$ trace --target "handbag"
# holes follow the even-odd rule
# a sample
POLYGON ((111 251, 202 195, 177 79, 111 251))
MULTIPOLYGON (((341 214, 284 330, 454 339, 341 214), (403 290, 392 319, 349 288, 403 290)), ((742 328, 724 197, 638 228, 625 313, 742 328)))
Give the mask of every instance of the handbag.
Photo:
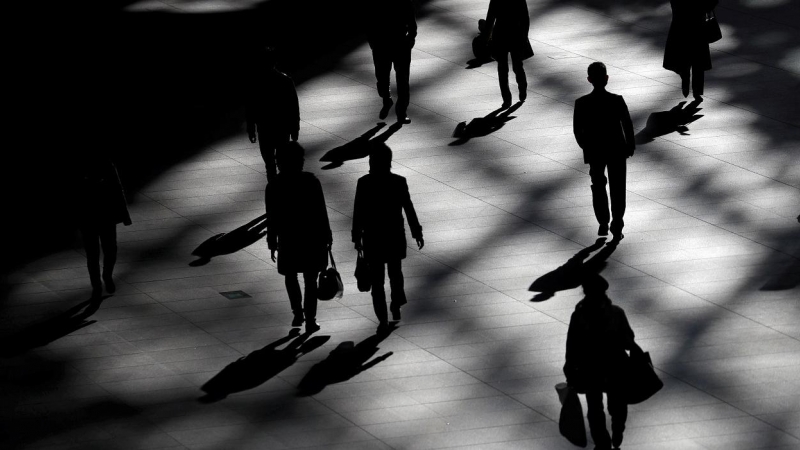
POLYGON ((555 387, 562 405, 559 420, 559 431, 568 441, 577 446, 583 447, 587 447, 587 440, 582 408, 577 391, 566 383, 557 383, 555 387))
POLYGON ((713 9, 706 13, 704 29, 706 39, 708 43, 713 43, 719 41, 722 37, 721 30, 714 11, 713 9))
POLYGON ((649 352, 636 351, 632 351, 629 359, 625 378, 624 391, 625 397, 627 404, 635 404, 640 403, 650 398, 663 387, 663 382, 660 380, 653 367, 649 352))
POLYGON ((485 19, 480 19, 478 23, 479 35, 474 38, 472 42, 472 48, 475 58, 480 61, 490 61, 491 59, 490 40, 488 30, 485 30, 485 19))
POLYGON ((360 292, 366 292, 370 291, 371 287, 371 283, 369 271, 368 263, 365 258, 362 251, 359 251, 356 263, 355 274, 354 274, 357 281, 357 287, 360 292))
POLYGON ((329 254, 331 265, 332 266, 320 273, 318 281, 317 298, 320 300, 330 300, 334 298, 342 298, 344 286, 340 275, 336 268, 334 259, 331 250, 329 250, 329 254))

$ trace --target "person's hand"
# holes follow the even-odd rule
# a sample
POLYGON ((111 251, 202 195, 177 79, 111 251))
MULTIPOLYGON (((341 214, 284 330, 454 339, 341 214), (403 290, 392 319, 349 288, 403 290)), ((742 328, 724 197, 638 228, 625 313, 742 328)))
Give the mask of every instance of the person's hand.
POLYGON ((255 132, 250 132, 249 135, 249 139, 251 143, 255 143, 257 142, 257 138, 255 132))
POLYGON ((291 133, 291 140, 296 142, 297 140, 298 142, 299 135, 299 131, 295 131, 291 133))
POLYGON ((408 39, 409 49, 412 49, 415 45, 415 38, 413 37, 409 37, 408 39))
POLYGON ((272 262, 276 262, 276 255, 275 257, 276 250, 271 250, 270 253, 270 255, 272 262))
POLYGON ((420 237, 421 238, 416 238, 416 242, 418 246, 418 249, 421 250, 424 246, 424 239, 420 237))
POLYGON ((355 249, 359 252, 361 252, 363 250, 363 246, 361 242, 356 242, 355 245, 355 249))

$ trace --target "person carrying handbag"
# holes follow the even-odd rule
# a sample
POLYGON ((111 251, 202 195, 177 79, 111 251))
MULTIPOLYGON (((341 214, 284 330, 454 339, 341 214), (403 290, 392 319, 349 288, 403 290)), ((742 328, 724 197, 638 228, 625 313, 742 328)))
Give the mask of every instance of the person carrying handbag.
POLYGON ((642 352, 634 342, 634 333, 622 308, 613 304, 606 294, 609 284, 598 274, 586 274, 581 282, 586 297, 578 303, 571 317, 567 338, 566 351, 566 361, 563 369, 567 379, 567 384, 578 392, 586 395, 587 413, 591 434, 597 450, 618 449, 622 443, 627 417, 627 400, 624 388, 628 359, 627 350, 642 352), (605 392, 608 399, 608 411, 611 416, 611 436, 606 427, 603 398, 605 392))

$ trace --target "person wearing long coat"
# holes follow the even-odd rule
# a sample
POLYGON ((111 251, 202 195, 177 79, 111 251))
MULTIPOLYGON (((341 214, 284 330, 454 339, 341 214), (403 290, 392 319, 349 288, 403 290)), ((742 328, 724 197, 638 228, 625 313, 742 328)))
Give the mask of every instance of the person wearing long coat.
POLYGON ((370 172, 358 180, 354 205, 352 239, 358 251, 362 251, 369 267, 373 305, 379 324, 379 332, 387 331, 388 327, 388 317, 384 287, 387 268, 391 290, 391 309, 394 320, 401 320, 400 307, 407 303, 404 288, 404 283, 401 262, 406 256, 407 245, 403 214, 404 211, 412 236, 421 250, 424 244, 422 229, 410 197, 407 181, 404 177, 391 173, 392 151, 383 143, 376 143, 371 150, 369 160, 370 172))
POLYGON ((332 244, 332 236, 322 187, 315 175, 303 171, 304 150, 297 142, 290 142, 278 148, 276 156, 279 172, 274 181, 268 184, 265 191, 265 197, 267 216, 267 240, 273 262, 277 261, 274 252, 278 251, 277 266, 278 272, 285 277, 285 284, 294 316, 292 327, 300 327, 305 320, 307 333, 318 330, 320 326, 316 323, 317 301, 317 275, 327 267, 328 253, 332 244), (301 292, 298 277, 299 272, 303 274, 305 289, 304 296, 301 292))
POLYGON ((246 104, 246 118, 249 140, 253 143, 258 142, 265 165, 268 181, 272 181, 277 173, 275 158, 276 148, 290 141, 297 141, 299 136, 300 115, 298 98, 295 86, 291 77, 277 70, 275 66, 275 51, 268 47, 262 50, 250 75, 246 104))
POLYGON ((642 351, 634 341, 634 335, 623 309, 613 304, 606 294, 608 283, 599 274, 589 274, 582 279, 582 286, 586 297, 577 304, 570 320, 568 331, 566 349, 566 361, 563 369, 568 384, 578 392, 586 394, 587 412, 591 435, 598 450, 607 450, 619 448, 622 442, 627 418, 627 404, 624 394, 624 375, 628 359, 627 351, 642 351), (606 426, 603 399, 603 392, 607 394, 612 433, 610 437, 606 426))
POLYGON ((704 71, 712 69, 709 46, 705 33, 705 26, 706 14, 712 10, 717 4, 719 0, 670 0, 673 16, 665 48, 663 67, 676 73, 681 77, 683 97, 688 97, 691 88, 695 99, 701 102, 704 91, 704 71))
POLYGON ((131 225, 132 221, 127 208, 127 203, 117 170, 111 161, 103 158, 93 158, 86 162, 82 168, 82 175, 79 180, 77 193, 78 203, 76 210, 77 221, 82 237, 87 260, 87 266, 93 291, 92 298, 99 299, 102 294, 104 282, 107 293, 114 293, 116 288, 113 278, 113 272, 117 257, 116 225, 121 223, 126 226, 131 225), (101 278, 100 257, 101 247, 103 255, 103 269, 101 278))
POLYGON ((490 32, 490 45, 492 56, 497 62, 498 77, 504 108, 511 105, 512 97, 508 81, 509 66, 507 57, 511 56, 512 65, 519 91, 519 101, 525 101, 527 97, 527 80, 523 65, 523 61, 534 55, 528 36, 530 21, 526 0, 491 0, 488 10, 485 25, 490 32))

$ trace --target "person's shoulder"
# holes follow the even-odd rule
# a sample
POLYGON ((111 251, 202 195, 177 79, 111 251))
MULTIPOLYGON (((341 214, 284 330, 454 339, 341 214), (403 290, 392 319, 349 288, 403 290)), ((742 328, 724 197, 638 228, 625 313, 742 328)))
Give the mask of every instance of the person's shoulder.
POLYGON ((580 103, 584 103, 588 101, 591 97, 592 94, 590 93, 588 94, 586 94, 576 99, 575 104, 576 102, 576 105, 580 103))

